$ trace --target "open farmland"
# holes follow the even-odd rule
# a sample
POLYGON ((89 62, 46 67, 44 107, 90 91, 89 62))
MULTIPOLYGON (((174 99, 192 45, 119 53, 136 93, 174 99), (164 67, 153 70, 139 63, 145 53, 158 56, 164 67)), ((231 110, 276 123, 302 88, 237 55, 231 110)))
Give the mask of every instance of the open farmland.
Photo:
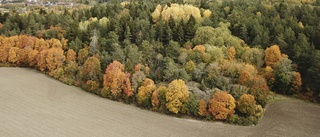
POLYGON ((260 123, 256 126, 238 126, 220 123, 221 122, 207 122, 188 119, 184 119, 172 117, 137 108, 133 106, 105 99, 82 90, 78 88, 66 85, 43 74, 32 69, 20 68, 0 68, 0 136, 10 137, 29 136, 140 136, 233 136, 320 136, 320 106, 295 100, 279 102, 268 105, 265 113, 260 123))

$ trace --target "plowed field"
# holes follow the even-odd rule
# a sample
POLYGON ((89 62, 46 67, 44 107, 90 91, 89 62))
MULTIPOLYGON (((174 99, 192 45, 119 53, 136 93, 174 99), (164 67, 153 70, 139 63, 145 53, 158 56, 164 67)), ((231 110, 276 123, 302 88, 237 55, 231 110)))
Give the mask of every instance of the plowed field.
POLYGON ((261 121, 257 126, 238 126, 220 123, 221 122, 208 122, 186 119, 172 117, 145 110, 140 109, 136 107, 113 101, 88 93, 78 88, 66 85, 43 74, 32 69, 20 68, 0 68, 0 136, 5 137, 24 137, 28 136, 37 137, 54 137, 71 136, 82 137, 102 136, 115 137, 119 136, 142 137, 158 137, 179 136, 184 137, 188 136, 193 137, 199 136, 203 137, 208 136, 251 136, 255 137, 270 136, 295 136, 299 137, 304 136, 310 137, 320 136, 320 106, 296 100, 284 101, 269 104, 261 121))

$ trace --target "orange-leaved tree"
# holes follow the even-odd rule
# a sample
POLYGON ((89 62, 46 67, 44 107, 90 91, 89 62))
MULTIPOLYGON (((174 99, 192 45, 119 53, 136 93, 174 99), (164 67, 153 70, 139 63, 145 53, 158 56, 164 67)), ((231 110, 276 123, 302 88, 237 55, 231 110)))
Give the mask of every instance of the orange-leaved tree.
POLYGON ((19 49, 17 53, 18 56, 19 54, 19 57, 17 63, 19 66, 28 66, 29 65, 28 60, 28 54, 30 50, 31 52, 31 50, 29 47, 24 49, 19 49))
POLYGON ((245 86, 249 84, 251 83, 249 83, 251 78, 252 78, 252 76, 250 72, 246 70, 243 70, 240 75, 238 79, 238 84, 245 85, 245 86))
POLYGON ((102 94, 106 96, 111 94, 112 96, 117 98, 118 97, 123 93, 127 96, 132 96, 133 94, 133 89, 131 86, 130 78, 130 74, 126 72, 124 72, 124 65, 117 61, 114 61, 108 65, 105 71, 105 73, 103 77, 104 83, 103 81, 104 89, 102 90, 102 94))
POLYGON ((169 111, 176 114, 180 112, 182 108, 184 103, 187 102, 189 95, 189 93, 188 88, 183 80, 179 79, 178 80, 174 80, 170 83, 168 87, 168 91, 166 93, 166 106, 169 111))
POLYGON ((214 93, 212 98, 209 102, 209 110, 215 119, 222 120, 223 120, 227 119, 228 115, 229 117, 232 116, 234 114, 234 110, 236 106, 235 103, 235 99, 229 94, 225 91, 218 91, 214 93))
POLYGON ((67 63, 71 62, 72 61, 76 61, 76 53, 73 49, 69 49, 67 52, 67 60, 66 58, 67 63))
POLYGON ((1 45, 0 48, 0 62, 7 62, 9 54, 10 46, 6 45, 1 45))
POLYGON ((257 69, 252 65, 250 64, 244 64, 243 68, 242 66, 243 69, 238 78, 238 84, 240 84, 245 86, 249 86, 251 83, 250 84, 251 79, 257 75, 258 73, 257 69))
POLYGON ((50 48, 47 53, 46 59, 47 67, 50 73, 51 72, 55 70, 55 69, 60 68, 63 66, 65 59, 65 57, 63 49, 61 47, 59 48, 50 48))
POLYGON ((37 64, 36 64, 38 69, 41 71, 45 71, 46 67, 47 69, 46 61, 47 53, 47 49, 44 49, 40 51, 39 52, 36 58, 37 64))
POLYGON ((290 90, 294 93, 299 93, 301 89, 302 81, 301 76, 299 72, 295 72, 295 73, 292 78, 291 83, 291 89, 290 90))
POLYGON ((231 61, 235 60, 236 54, 236 50, 232 45, 231 47, 227 49, 227 59, 231 61))
POLYGON ((36 59, 39 52, 38 50, 31 50, 28 54, 28 62, 30 67, 34 67, 37 63, 37 60, 36 59))
POLYGON ((202 116, 206 116, 208 113, 207 106, 207 102, 205 100, 201 99, 198 104, 198 115, 204 117, 202 116))
POLYGON ((159 106, 160 103, 159 98, 159 92, 160 91, 156 90, 152 93, 151 102, 152 107, 156 107, 159 106))

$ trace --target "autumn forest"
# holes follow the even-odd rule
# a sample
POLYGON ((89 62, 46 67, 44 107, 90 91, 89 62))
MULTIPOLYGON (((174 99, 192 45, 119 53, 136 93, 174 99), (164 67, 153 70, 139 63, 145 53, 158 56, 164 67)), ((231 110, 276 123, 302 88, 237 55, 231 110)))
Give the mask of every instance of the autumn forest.
POLYGON ((186 1, 154 0, 148 1, 133 0, 129 1, 100 1, 93 5, 84 5, 80 8, 63 8, 49 11, 42 7, 35 8, 25 13, 12 12, 0 14, 0 66, 25 67, 34 68, 59 80, 66 84, 80 87, 87 91, 109 99, 135 105, 142 108, 179 117, 186 116, 204 120, 214 120, 243 125, 249 125, 256 124, 262 115, 269 99, 275 94, 281 94, 315 102, 320 101, 320 0, 290 0, 286 1, 276 0, 216 0, 186 1))

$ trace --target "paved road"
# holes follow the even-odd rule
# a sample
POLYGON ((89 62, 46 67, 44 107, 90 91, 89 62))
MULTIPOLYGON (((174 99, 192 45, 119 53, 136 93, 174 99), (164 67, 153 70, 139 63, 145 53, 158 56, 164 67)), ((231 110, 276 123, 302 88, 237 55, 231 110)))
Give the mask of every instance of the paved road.
POLYGON ((150 137, 150 136, 157 137, 174 137, 179 136, 183 137, 224 136, 320 136, 320 107, 316 105, 295 101, 275 103, 269 105, 263 118, 258 126, 252 127, 247 127, 225 124, 218 122, 208 122, 186 119, 182 119, 164 115, 149 111, 140 109, 133 106, 105 99, 89 93, 75 87, 65 85, 60 82, 32 69, 18 68, 0 68, 0 136, 9 137, 22 137, 29 136, 36 137, 51 136, 55 137, 72 136, 82 137, 100 136, 121 137, 125 136, 150 137))

